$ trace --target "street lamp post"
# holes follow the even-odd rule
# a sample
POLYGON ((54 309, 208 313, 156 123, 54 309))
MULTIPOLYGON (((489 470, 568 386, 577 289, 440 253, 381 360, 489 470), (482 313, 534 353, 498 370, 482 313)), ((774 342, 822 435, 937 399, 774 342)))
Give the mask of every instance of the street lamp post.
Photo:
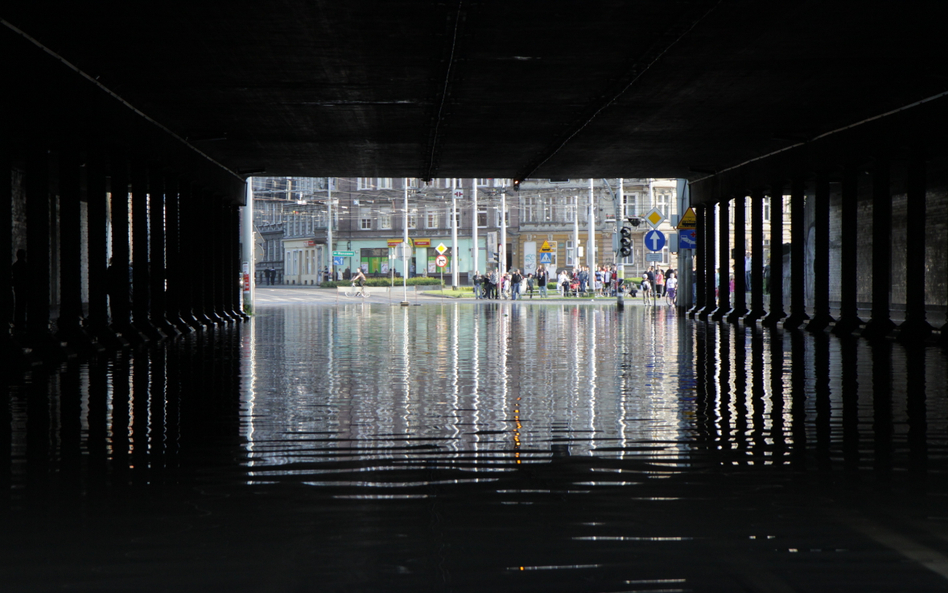
POLYGON ((332 204, 332 192, 333 178, 329 177, 327 181, 328 194, 327 207, 328 220, 327 221, 327 254, 328 264, 327 266, 330 272, 330 280, 334 281, 336 276, 335 276, 333 252, 333 238, 332 229, 333 225, 332 204))

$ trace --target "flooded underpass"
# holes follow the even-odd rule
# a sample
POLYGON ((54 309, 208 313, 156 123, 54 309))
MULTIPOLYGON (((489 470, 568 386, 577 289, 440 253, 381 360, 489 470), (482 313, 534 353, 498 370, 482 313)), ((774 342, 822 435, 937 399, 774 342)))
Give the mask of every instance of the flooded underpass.
POLYGON ((11 385, 0 419, 2 582, 4 591, 116 591, 223 590, 246 591, 948 591, 948 361, 942 349, 698 322, 678 316, 670 308, 569 303, 448 303, 405 307, 387 304, 299 305, 260 308, 251 322, 181 339, 160 349, 33 374, 11 385))

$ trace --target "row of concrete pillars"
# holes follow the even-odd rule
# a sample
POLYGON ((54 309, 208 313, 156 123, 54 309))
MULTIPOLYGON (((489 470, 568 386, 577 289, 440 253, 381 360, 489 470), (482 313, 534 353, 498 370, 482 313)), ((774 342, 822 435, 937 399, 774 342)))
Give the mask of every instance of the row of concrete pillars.
MULTIPOLYGON (((751 286, 745 286, 745 264, 747 215, 744 196, 734 200, 721 198, 716 215, 713 202, 695 207, 698 235, 696 252, 695 303, 688 316, 719 321, 752 323, 835 333, 843 335, 858 334, 872 339, 893 336, 906 339, 928 339, 935 331, 926 318, 925 286, 926 244, 926 174, 924 161, 919 159, 909 162, 905 173, 906 217, 915 225, 906 238, 904 277, 916 280, 906 283, 905 320, 898 326, 892 319, 891 291, 893 276, 893 215, 890 174, 891 166, 888 162, 876 163, 870 172, 872 185, 871 248, 871 316, 865 320, 859 317, 857 294, 857 224, 857 169, 849 166, 836 174, 833 181, 840 183, 840 204, 839 271, 830 270, 830 174, 823 172, 808 180, 799 177, 790 183, 791 286, 789 303, 784 303, 783 262, 779 249, 784 237, 783 220, 780 207, 787 188, 782 181, 750 192, 751 253, 763 254, 763 215, 765 194, 772 196, 771 245, 777 250, 770 263, 769 303, 765 309, 763 283, 764 274, 762 257, 753 257, 750 273, 751 286), (804 206, 808 191, 813 200, 814 221, 812 261, 807 261, 804 206), (838 317, 831 315, 830 278, 838 278, 838 317), (807 303, 806 265, 812 265, 812 301, 807 303), (733 204, 734 244, 730 245, 729 210, 733 204), (729 291, 730 260, 734 266, 734 292, 729 291), (715 240, 720 254, 720 269, 715 268, 715 240), (752 302, 745 302, 749 290, 752 302)), ((948 326, 938 332, 944 337, 948 326)))
POLYGON ((6 157, 0 165, 7 178, 0 185, 0 212, 7 219, 0 221, 0 271, 11 280, 11 288, 4 291, 9 330, 2 333, 5 349, 29 359, 40 360, 142 344, 246 318, 241 310, 239 284, 239 209, 232 196, 221 195, 145 162, 114 154, 99 158, 75 151, 52 152, 39 149, 20 158, 6 157))

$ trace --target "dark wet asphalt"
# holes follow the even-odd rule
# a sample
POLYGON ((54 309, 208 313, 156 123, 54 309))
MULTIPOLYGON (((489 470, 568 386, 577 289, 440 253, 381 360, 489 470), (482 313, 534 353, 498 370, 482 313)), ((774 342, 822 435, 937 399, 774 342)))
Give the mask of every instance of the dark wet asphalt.
POLYGON ((945 352, 793 333, 753 331, 677 318, 670 309, 579 304, 420 302, 409 308, 388 302, 262 303, 252 323, 187 338, 162 349, 33 375, 11 386, 0 416, 0 590, 7 591, 681 591, 948 591, 948 409, 945 352))

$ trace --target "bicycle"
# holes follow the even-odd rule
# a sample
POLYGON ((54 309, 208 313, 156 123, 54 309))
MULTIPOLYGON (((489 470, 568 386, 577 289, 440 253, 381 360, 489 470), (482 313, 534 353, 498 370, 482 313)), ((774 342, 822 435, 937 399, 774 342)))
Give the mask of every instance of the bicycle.
POLYGON ((350 289, 346 290, 343 294, 347 297, 355 297, 368 298, 364 286, 357 286, 354 282, 350 284, 350 289))

